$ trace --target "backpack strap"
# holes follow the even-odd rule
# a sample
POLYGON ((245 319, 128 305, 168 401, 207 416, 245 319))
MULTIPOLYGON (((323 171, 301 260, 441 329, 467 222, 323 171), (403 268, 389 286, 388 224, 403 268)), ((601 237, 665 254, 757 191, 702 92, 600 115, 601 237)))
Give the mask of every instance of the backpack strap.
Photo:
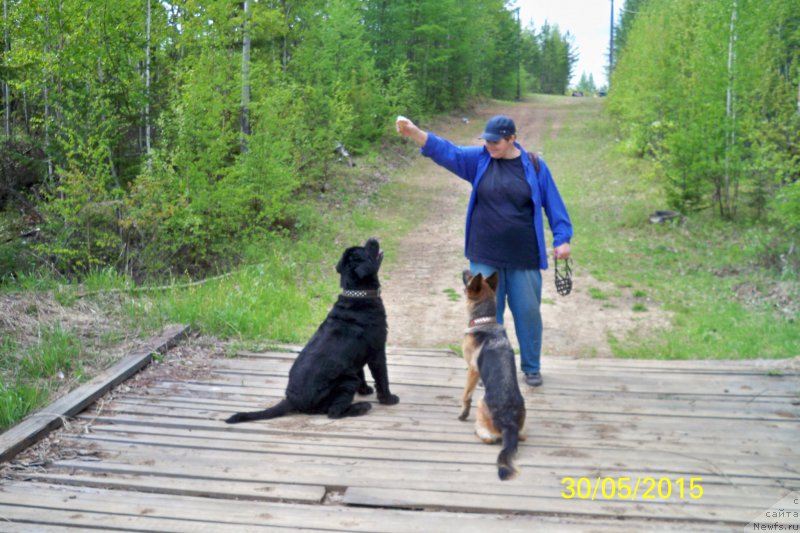
POLYGON ((540 170, 540 164, 538 155, 531 151, 527 152, 531 162, 532 163, 537 174, 537 176, 540 170))

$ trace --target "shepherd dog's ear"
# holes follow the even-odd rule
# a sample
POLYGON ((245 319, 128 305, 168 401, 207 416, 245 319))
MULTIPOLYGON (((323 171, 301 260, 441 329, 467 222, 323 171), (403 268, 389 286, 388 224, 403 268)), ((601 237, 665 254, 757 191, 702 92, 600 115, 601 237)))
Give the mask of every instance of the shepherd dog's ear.
POLYGON ((468 294, 479 294, 483 280, 483 276, 479 273, 470 279, 467 286, 467 290, 468 294))
POLYGON ((462 271, 462 280, 464 285, 467 286, 472 278, 472 274, 470 270, 466 269, 462 271))
POLYGON ((341 274, 344 266, 345 258, 347 254, 345 254, 347 253, 343 254, 336 266, 336 273, 341 274))
POLYGON ((496 292, 499 281, 499 277, 498 272, 494 272, 492 275, 487 278, 487 282, 492 290, 496 292))

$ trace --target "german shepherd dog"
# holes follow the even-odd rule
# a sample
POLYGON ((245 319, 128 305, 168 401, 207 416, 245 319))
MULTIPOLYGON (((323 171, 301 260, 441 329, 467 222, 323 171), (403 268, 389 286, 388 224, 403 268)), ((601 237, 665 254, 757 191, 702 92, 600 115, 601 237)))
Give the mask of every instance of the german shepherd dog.
POLYGON ((514 353, 503 326, 496 322, 498 273, 494 273, 486 279, 480 274, 473 276, 470 271, 465 270, 462 275, 466 293, 469 322, 462 345, 464 358, 468 366, 467 377, 462 400, 462 412, 458 419, 465 421, 469 415, 473 393, 480 377, 485 388, 485 394, 478 404, 475 427, 477 437, 488 445, 501 441, 503 446, 497 460, 498 475, 501 480, 511 479, 518 473, 512 462, 517 451, 518 442, 525 439, 525 405, 517 380, 514 353))
POLYGON ((301 351, 291 367, 284 399, 274 406, 261 411, 236 413, 227 419, 227 424, 275 418, 294 412, 310 414, 326 414, 330 419, 363 415, 371 409, 371 403, 364 401, 353 403, 355 394, 371 394, 374 390, 366 384, 363 366, 368 366, 374 380, 379 403, 391 406, 399 402, 399 397, 390 393, 385 349, 388 329, 385 309, 381 299, 378 273, 383 257, 378 240, 368 239, 364 246, 357 246, 346 249, 336 267, 343 291, 326 318, 305 347, 301 351))

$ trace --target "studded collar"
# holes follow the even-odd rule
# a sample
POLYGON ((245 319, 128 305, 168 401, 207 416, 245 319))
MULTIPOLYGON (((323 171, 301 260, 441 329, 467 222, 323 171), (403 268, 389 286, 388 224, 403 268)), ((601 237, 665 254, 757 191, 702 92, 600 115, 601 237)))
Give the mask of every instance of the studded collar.
POLYGON ((492 316, 486 316, 484 317, 480 317, 469 320, 469 327, 471 328, 480 325, 487 324, 496 323, 496 317, 492 316))
POLYGON ((381 294, 380 289, 370 290, 358 290, 344 289, 341 294, 341 296, 352 298, 379 298, 381 294))

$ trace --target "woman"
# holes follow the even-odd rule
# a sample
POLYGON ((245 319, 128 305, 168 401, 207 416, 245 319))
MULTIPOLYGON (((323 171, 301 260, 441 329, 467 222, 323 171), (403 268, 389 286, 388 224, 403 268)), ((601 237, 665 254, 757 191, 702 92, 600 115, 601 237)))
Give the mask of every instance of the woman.
POLYGON ((554 255, 558 259, 567 259, 571 252, 569 243, 573 233, 568 213, 547 166, 541 159, 527 153, 516 141, 515 122, 507 116, 499 115, 490 118, 481 137, 485 146, 458 146, 445 139, 420 129, 405 117, 398 117, 396 127, 400 134, 413 140, 420 146, 422 154, 473 185, 466 218, 465 256, 469 259, 471 273, 487 276, 498 271, 500 279, 497 294, 497 322, 502 324, 506 301, 511 311, 520 348, 521 368, 527 384, 534 387, 542 385, 540 356, 542 336, 541 303, 542 281, 541 270, 547 269, 547 256, 544 238, 543 208, 548 218, 553 236, 554 255))

